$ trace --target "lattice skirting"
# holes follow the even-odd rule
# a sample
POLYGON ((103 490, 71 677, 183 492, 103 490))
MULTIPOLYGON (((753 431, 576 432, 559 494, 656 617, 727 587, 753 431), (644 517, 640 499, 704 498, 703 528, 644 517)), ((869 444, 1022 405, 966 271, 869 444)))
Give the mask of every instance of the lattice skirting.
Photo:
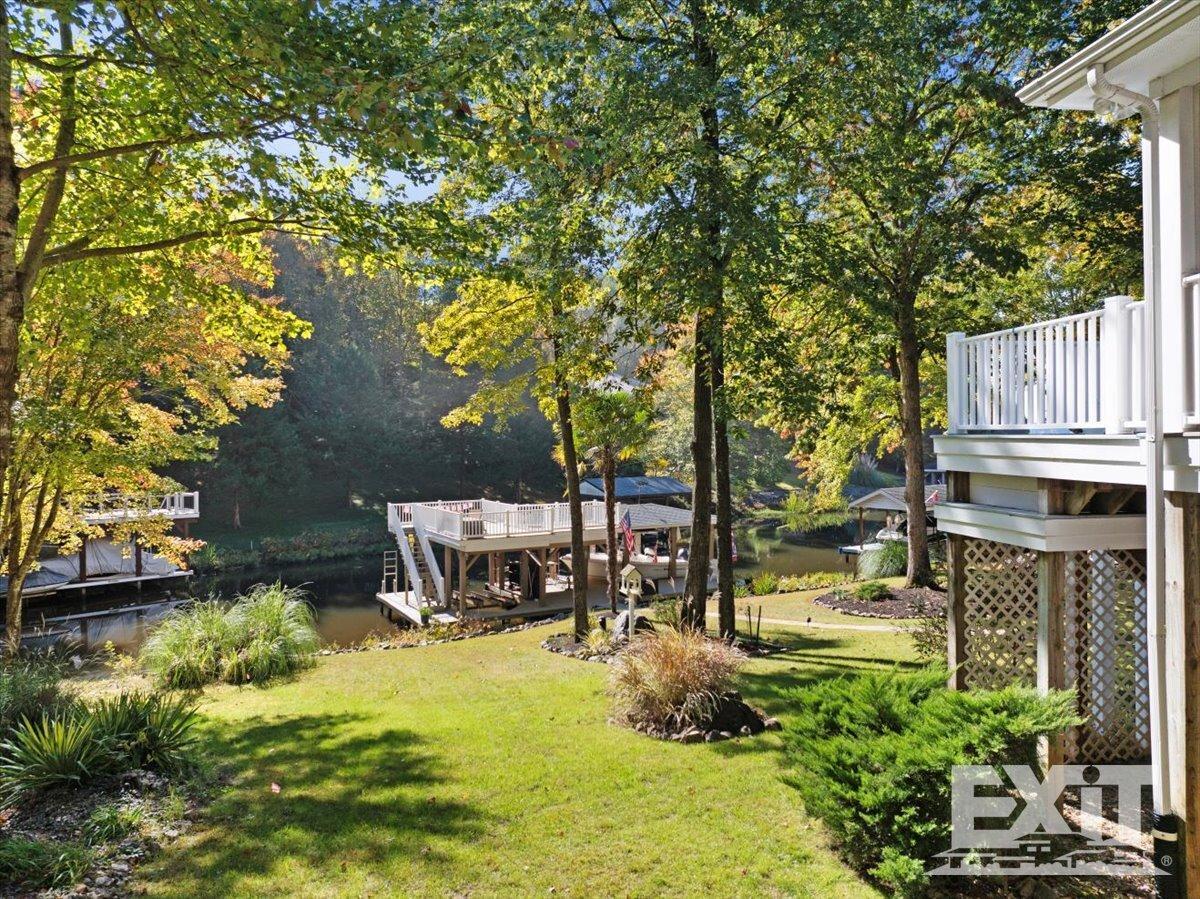
POLYGON ((1147 756, 1150 750, 1149 689, 1147 650, 1147 603, 1144 552, 1124 551, 1090 551, 1066 555, 1065 647, 1066 685, 1077 689, 1080 712, 1088 722, 1068 735, 1065 750, 1067 760, 1091 764, 1132 760, 1147 756))
MULTIPOLYGON (((1062 684, 1077 691, 1080 714, 1088 721, 1067 736, 1064 749, 1067 762, 1104 763, 1142 758, 1149 753, 1149 705, 1146 639, 1146 596, 1144 552, 1117 550, 1066 553, 1064 558, 1063 653, 1062 684)), ((1016 546, 966 537, 963 547, 963 621, 965 632, 964 680, 968 688, 995 689, 1010 685, 1037 686, 1038 552, 1016 546)))
POLYGON ((1037 664, 1037 595, 1038 587, 1037 552, 994 541, 966 538, 963 550, 963 617, 966 641, 965 682, 968 688, 995 689, 1010 685, 1036 686, 1037 664))

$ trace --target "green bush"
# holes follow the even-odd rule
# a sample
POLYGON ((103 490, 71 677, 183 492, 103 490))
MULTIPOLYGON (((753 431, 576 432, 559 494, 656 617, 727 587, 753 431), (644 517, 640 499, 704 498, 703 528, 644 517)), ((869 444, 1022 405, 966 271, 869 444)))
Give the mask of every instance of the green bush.
POLYGON ((770 571, 762 571, 750 581, 750 593, 755 596, 763 596, 775 594, 779 591, 780 583, 780 578, 778 574, 770 571))
POLYGON ((60 889, 71 885, 81 879, 91 863, 91 853, 82 847, 71 845, 53 845, 42 841, 13 837, 0 838, 0 882, 32 888, 60 889))
POLYGON ((916 895, 925 887, 927 862, 950 843, 950 772, 953 765, 1035 763, 1037 737, 1057 733, 1081 722, 1073 710, 1075 699, 1072 693, 1058 692, 1042 698, 1030 689, 960 692, 947 690, 945 669, 932 668, 915 674, 871 673, 830 681, 796 691, 790 696, 794 723, 788 733, 788 782, 798 789, 807 809, 823 819, 833 834, 840 854, 856 869, 873 877, 896 895, 916 895))
POLYGON ((108 743, 99 732, 95 721, 86 715, 66 714, 22 719, 0 748, 0 771, 1 791, 7 805, 34 791, 62 785, 79 785, 112 768, 114 759, 108 743))
POLYGON ((853 593, 856 599, 871 602, 875 602, 889 599, 891 595, 889 586, 879 581, 867 581, 855 587, 853 593))
POLYGON ((261 682, 311 665, 319 644, 312 607, 305 601, 303 591, 278 584, 254 586, 248 594, 229 605, 214 601, 196 603, 171 613, 150 633, 140 652, 139 661, 163 687, 193 689, 218 679, 231 683, 261 682))
POLYGON ((821 571, 792 575, 786 575, 780 578, 779 591, 785 593, 824 588, 830 587, 849 582, 852 578, 850 574, 839 572, 821 571))
POLYGON ((62 664, 55 659, 18 657, 6 660, 0 667, 0 737, 6 735, 24 718, 34 718, 46 712, 65 711, 75 702, 62 691, 60 685, 63 672, 62 664))
POLYGON ((865 550, 859 557, 858 570, 859 576, 868 580, 900 576, 906 574, 908 546, 905 540, 884 540, 878 549, 865 550))
POLYGON ((118 764, 127 768, 147 767, 170 772, 184 771, 191 766, 195 744, 194 727, 196 720, 196 706, 184 698, 134 692, 100 700, 89 709, 87 713, 95 723, 98 734, 105 741, 118 764))

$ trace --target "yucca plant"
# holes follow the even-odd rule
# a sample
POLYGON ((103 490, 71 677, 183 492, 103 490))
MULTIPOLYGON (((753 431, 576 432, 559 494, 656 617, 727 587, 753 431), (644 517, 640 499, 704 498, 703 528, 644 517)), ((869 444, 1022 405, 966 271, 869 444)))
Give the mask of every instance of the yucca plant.
POLYGON ((110 769, 114 758, 108 741, 99 734, 95 720, 85 715, 51 715, 22 719, 0 748, 0 797, 8 805, 32 791, 59 785, 79 785, 110 769))
POLYGON ((170 771, 183 770, 190 766, 195 742, 193 731, 196 719, 196 706, 184 698, 133 692, 97 701, 87 712, 95 724, 98 736, 107 742, 111 752, 121 765, 129 767, 147 767, 170 771))

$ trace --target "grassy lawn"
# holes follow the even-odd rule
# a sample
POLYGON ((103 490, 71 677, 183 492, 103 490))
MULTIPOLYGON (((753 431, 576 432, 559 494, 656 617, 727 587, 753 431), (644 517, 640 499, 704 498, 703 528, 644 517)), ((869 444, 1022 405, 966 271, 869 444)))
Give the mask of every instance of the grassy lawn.
MULTIPOLYGON (((836 624, 868 625, 873 624, 903 626, 904 622, 891 620, 852 616, 814 604, 813 599, 831 592, 832 587, 798 592, 741 598, 737 600, 738 619, 739 627, 745 627, 745 610, 748 604, 756 617, 761 604, 763 618, 788 619, 803 623, 809 617, 814 622, 836 624)), ((893 587, 903 585, 903 578, 891 578, 882 580, 893 587)), ((852 590, 856 584, 846 584, 845 589, 852 590)))
MULTIPOLYGON (((537 644, 559 625, 424 648, 327 657, 300 678, 265 689, 215 687, 202 699, 206 730, 230 779, 198 826, 140 872, 140 885, 151 895, 526 895, 530 894, 645 895, 669 894, 847 896, 876 895, 829 852, 820 823, 807 817, 793 790, 782 783, 779 734, 720 744, 681 745, 660 742, 607 724, 606 667, 546 653, 537 644)), ((908 640, 903 634, 823 631, 803 634, 764 627, 764 632, 788 643, 789 652, 749 663, 739 685, 748 699, 788 722, 787 691, 821 677, 913 660, 908 640)))

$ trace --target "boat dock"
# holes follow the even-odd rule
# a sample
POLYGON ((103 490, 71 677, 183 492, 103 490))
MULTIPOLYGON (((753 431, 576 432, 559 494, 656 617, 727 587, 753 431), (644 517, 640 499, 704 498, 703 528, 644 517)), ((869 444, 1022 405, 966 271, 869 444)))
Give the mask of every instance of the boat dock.
MULTIPOLYGON (((548 617, 570 610, 573 569, 569 561, 570 515, 567 503, 511 504, 481 499, 473 500, 388 504, 388 528, 397 541, 397 549, 385 555, 383 580, 377 598, 384 613, 399 616, 415 624, 471 618, 483 620, 548 617), (487 570, 482 589, 468 577, 472 569, 487 570)), ((685 531, 690 529, 692 513, 688 509, 654 503, 618 504, 616 515, 619 522, 626 515, 636 540, 634 565, 644 543, 656 547, 666 543, 670 563, 667 577, 648 577, 659 596, 677 595, 682 592, 684 561, 677 556, 685 531)), ((603 501, 583 502, 584 543, 589 556, 607 543, 603 501)), ((606 602, 602 591, 597 594, 597 608, 606 602)), ((577 566, 586 578, 587 564, 577 566)), ((622 567, 632 554, 624 553, 622 567)))

